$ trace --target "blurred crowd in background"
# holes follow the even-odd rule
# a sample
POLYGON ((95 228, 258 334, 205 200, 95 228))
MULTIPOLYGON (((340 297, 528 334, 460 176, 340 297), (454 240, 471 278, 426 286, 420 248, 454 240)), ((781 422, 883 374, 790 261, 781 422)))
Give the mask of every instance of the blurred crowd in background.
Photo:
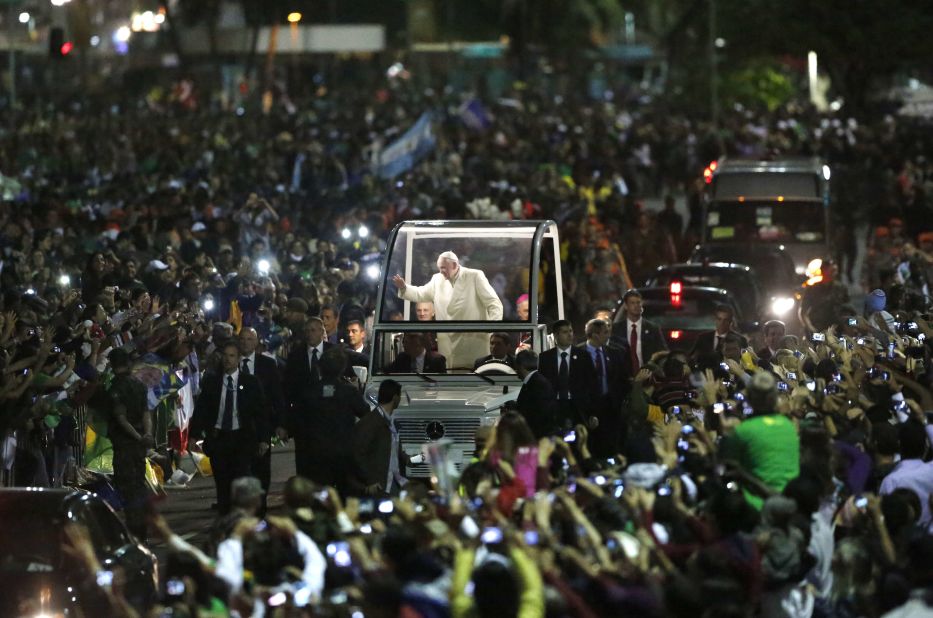
MULTIPOLYGON (((715 134, 704 121, 670 116, 633 96, 594 101, 576 93, 547 93, 532 81, 482 103, 482 122, 464 122, 463 105, 475 98, 441 88, 418 91, 402 80, 329 84, 326 93, 297 97, 267 114, 203 103, 194 109, 166 100, 75 103, 62 109, 23 109, 0 140, 4 195, 0 208, 0 372, 4 482, 38 487, 72 483, 88 460, 102 456, 85 433, 86 424, 105 432, 93 410, 113 378, 112 349, 128 352, 156 416, 145 445, 153 477, 169 480, 204 372, 218 371, 223 345, 245 327, 257 330, 260 350, 283 360, 303 345, 308 318, 320 315, 332 342, 348 341, 344 305, 372 313, 377 282, 363 265, 378 262, 388 230, 405 219, 556 219, 560 226, 569 318, 579 326, 661 265, 686 257, 698 238, 703 166, 721 154, 761 156, 778 153, 819 155, 832 165, 837 259, 847 285, 872 294, 838 310, 819 341, 806 332, 769 343, 770 360, 735 350, 694 357, 662 351, 646 362, 627 389, 625 428, 611 457, 591 456, 585 424, 558 435, 534 435, 520 413, 506 413, 492 432, 478 434, 477 457, 453 492, 438 493, 416 483, 392 499, 346 498, 297 476, 286 485, 286 513, 257 520, 264 508, 260 482, 243 478, 232 485, 232 514, 222 520, 210 547, 192 548, 151 513, 148 527, 174 549, 162 579, 184 582, 164 599, 180 615, 256 614, 379 616, 662 616, 918 616, 930 611, 933 556, 929 415, 932 411, 928 283, 933 259, 930 135, 908 120, 886 117, 871 125, 795 107, 766 115, 734 110, 715 134), (433 112, 437 144, 421 163, 388 180, 372 172, 378 153, 427 111, 433 112), (686 217, 675 211, 673 198, 657 213, 644 200, 670 195, 686 201, 686 217), (858 245, 868 247, 861 273, 855 270, 858 245)), ((111 615, 163 614, 164 608, 131 607, 116 585, 100 591, 111 615)), ((70 530, 68 542, 81 565, 96 568, 81 530, 70 530)))

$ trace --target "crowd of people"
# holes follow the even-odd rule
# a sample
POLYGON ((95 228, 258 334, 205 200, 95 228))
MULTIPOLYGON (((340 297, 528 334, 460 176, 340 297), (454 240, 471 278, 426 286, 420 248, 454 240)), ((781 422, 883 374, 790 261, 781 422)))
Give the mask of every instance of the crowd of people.
MULTIPOLYGON (((838 248, 850 282, 865 281, 865 303, 834 305, 832 317, 816 331, 790 335, 776 322, 760 333, 735 333, 728 315, 692 353, 670 351, 633 294, 615 325, 595 316, 659 265, 684 256, 696 237, 702 181, 693 182, 720 142, 702 122, 664 116, 633 100, 584 100, 527 83, 486 106, 492 124, 481 129, 462 124, 453 92, 373 79, 368 86, 333 84, 292 110, 180 110, 165 102, 18 110, 17 129, 0 139, 5 184, 0 216, 3 476, 9 486, 69 485, 86 458, 88 423, 111 442, 113 478, 130 527, 139 538, 160 539, 172 549, 163 571, 164 601, 159 607, 131 607, 116 586, 101 589, 109 614, 273 615, 574 616, 617 615, 911 616, 930 611, 933 555, 928 412, 932 412, 928 278, 933 256, 925 135, 892 118, 872 126, 791 108, 766 119, 738 111, 727 119, 720 137, 729 153, 754 156, 777 152, 817 153, 834 163, 840 201, 873 225, 865 271, 855 274, 852 226, 839 226, 838 248), (525 385, 515 407, 477 435, 476 457, 456 486, 440 490, 403 478, 406 459, 390 417, 403 394, 388 380, 373 411, 361 398, 352 366, 366 365, 366 327, 377 289, 362 266, 382 251, 386 230, 406 218, 553 218, 560 223, 569 320, 551 325, 556 348, 540 357, 521 349, 512 361, 525 385), (192 547, 147 507, 145 473, 171 478, 179 452, 202 447, 211 460, 221 516, 208 547, 192 547), (389 181, 371 172, 374 154, 428 109, 437 111, 438 146, 422 163, 389 181), (285 512, 266 512, 272 443, 294 438, 298 475, 285 486, 285 512), (687 226, 669 203, 659 215, 647 211, 638 200, 660 188, 686 192, 691 213, 687 226), (300 413, 311 400, 322 414, 310 420, 300 413)), ((100 569, 85 532, 69 528, 69 554, 89 571, 100 569)))

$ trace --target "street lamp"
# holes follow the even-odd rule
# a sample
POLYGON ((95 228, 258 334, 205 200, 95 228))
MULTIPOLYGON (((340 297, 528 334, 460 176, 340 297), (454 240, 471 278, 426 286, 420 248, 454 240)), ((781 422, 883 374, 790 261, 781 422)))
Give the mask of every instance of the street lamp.
POLYGON ((18 19, 20 24, 26 24, 30 21, 31 15, 27 12, 25 11, 20 13, 18 19))
POLYGON ((287 21, 292 24, 296 24, 301 21, 302 17, 301 13, 296 11, 289 13, 287 17, 287 21))

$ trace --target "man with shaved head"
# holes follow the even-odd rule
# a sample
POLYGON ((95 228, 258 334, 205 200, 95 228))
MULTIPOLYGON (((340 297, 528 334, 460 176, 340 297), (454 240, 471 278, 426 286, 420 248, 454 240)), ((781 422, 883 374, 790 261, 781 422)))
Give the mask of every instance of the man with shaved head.
MULTIPOLYGON (((256 330, 250 327, 245 327, 239 332, 238 342, 242 357, 240 371, 256 377, 260 384, 264 397, 265 405, 263 411, 265 418, 265 424, 281 438, 287 438, 284 428, 285 403, 279 371, 275 359, 259 352, 259 338, 256 330)), ((271 449, 267 449, 264 453, 256 457, 251 468, 252 474, 261 481, 264 492, 261 512, 265 512, 266 500, 271 478, 271 449)), ((263 441, 270 442, 273 435, 260 437, 263 441)))

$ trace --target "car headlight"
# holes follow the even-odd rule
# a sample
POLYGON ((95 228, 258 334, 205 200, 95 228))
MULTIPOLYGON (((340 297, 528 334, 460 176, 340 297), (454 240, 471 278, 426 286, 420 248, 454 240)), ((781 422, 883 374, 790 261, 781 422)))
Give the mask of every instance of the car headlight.
POLYGON ((792 310, 795 304, 795 300, 790 297, 779 297, 772 300, 771 307, 772 313, 779 316, 783 316, 792 310))

